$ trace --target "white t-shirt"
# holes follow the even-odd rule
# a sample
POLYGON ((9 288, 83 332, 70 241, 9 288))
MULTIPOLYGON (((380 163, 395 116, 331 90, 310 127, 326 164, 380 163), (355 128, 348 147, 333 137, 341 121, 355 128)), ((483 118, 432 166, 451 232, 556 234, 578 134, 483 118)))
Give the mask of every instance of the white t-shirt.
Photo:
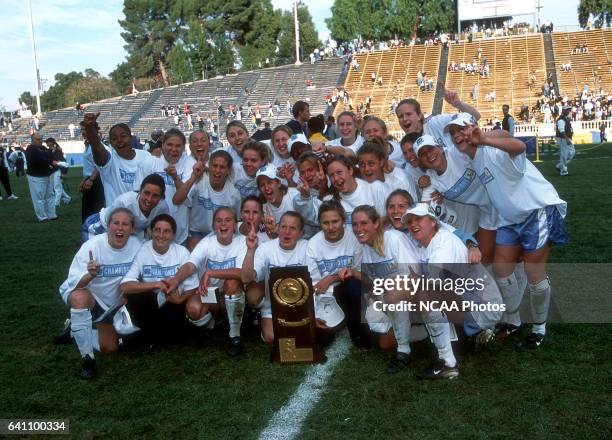
POLYGON ((358 149, 364 144, 365 140, 361 135, 357 135, 355 142, 353 144, 346 146, 342 144, 342 138, 340 137, 330 141, 326 142, 326 146, 338 147, 342 147, 351 150, 356 157, 358 149))
POLYGON ((221 191, 215 191, 210 184, 209 175, 205 174, 200 181, 193 185, 188 195, 189 204, 191 205, 191 209, 189 221, 189 230, 196 231, 207 234, 213 231, 213 216, 215 211, 221 207, 229 207, 234 209, 237 216, 239 212, 241 200, 240 194, 229 179, 227 179, 221 191))
POLYGON ((427 247, 418 246, 420 259, 420 263, 425 264, 434 264, 439 265, 451 263, 468 263, 468 249, 458 237, 453 233, 443 229, 439 229, 431 240, 427 247))
MULTIPOLYGON (((177 224, 177 231, 175 239, 175 243, 182 243, 187 239, 188 233, 189 208, 187 204, 175 205, 172 201, 173 197, 176 192, 176 187, 173 178, 165 172, 166 168, 171 165, 163 156, 159 157, 151 156, 146 161, 139 166, 138 171, 134 185, 134 189, 138 190, 143 179, 150 174, 154 173, 160 175, 164 180, 166 186, 165 193, 165 198, 171 214, 174 218, 177 224)), ((184 153, 176 164, 174 164, 178 177, 184 182, 190 178, 193 167, 196 162, 194 158, 184 153)))
POLYGON ((386 230, 384 233, 384 255, 378 254, 371 245, 363 245, 363 256, 362 261, 364 265, 362 267, 367 276, 372 279, 377 278, 389 278, 404 272, 409 269, 414 272, 418 273, 419 252, 413 242, 402 232, 395 230, 386 230), (398 264, 407 265, 403 269, 398 264))
MULTIPOLYGON (((416 186, 414 180, 408 178, 407 172, 406 174, 403 169, 396 166, 391 173, 384 173, 385 181, 381 184, 386 188, 387 194, 387 198, 389 194, 397 189, 402 189, 407 191, 411 196, 414 201, 418 200, 418 194, 416 186)), ((386 197, 385 200, 386 203, 386 197)))
POLYGON ((148 152, 136 149, 134 158, 130 160, 123 159, 118 155, 114 149, 109 149, 109 161, 103 166, 96 166, 100 173, 104 188, 105 200, 105 206, 110 206, 117 197, 124 193, 134 189, 137 190, 140 188, 134 186, 139 166, 152 157, 148 152))
POLYGON ((389 160, 393 161, 397 167, 401 168, 404 164, 406 162, 400 145, 398 141, 392 140, 387 140, 392 147, 392 151, 391 149, 389 156, 389 160))
POLYGON ((105 233, 94 237, 83 244, 73 259, 69 270, 68 277, 62 284, 59 289, 60 294, 65 303, 68 304, 69 296, 83 277, 88 272, 87 267, 89 260, 89 254, 91 250, 94 260, 100 264, 100 268, 98 274, 86 287, 94 297, 98 304, 105 310, 115 305, 119 301, 120 295, 119 285, 122 279, 128 271, 141 245, 140 241, 132 235, 122 249, 114 249, 108 242, 108 235, 105 233))
POLYGON ((243 167, 241 163, 234 163, 233 168, 233 172, 232 181, 234 185, 239 192, 242 198, 245 198, 251 195, 259 196, 260 194, 255 177, 248 176, 243 167))
POLYGON ((280 205, 276 208, 271 202, 266 202, 264 205, 264 212, 268 212, 274 219, 277 224, 279 224, 282 215, 286 212, 290 210, 294 210, 294 206, 293 201, 295 198, 300 196, 300 192, 296 188, 288 187, 286 194, 282 197, 280 205))
MULTIPOLYGON (((175 275, 181 266, 188 261, 190 253, 185 247, 172 242, 168 250, 165 254, 159 254, 153 247, 152 241, 147 241, 142 246, 135 258, 129 270, 123 279, 122 284, 129 281, 146 282, 157 282, 175 275)), ((181 283, 179 287, 180 293, 199 287, 199 280, 195 274, 193 274, 181 283)), ((162 293, 158 291, 157 296, 158 305, 161 306, 166 302, 166 296, 162 293)))
POLYGON ((561 215, 565 216, 567 204, 559 196, 555 189, 526 157, 524 152, 512 158, 509 154, 497 148, 486 146, 479 146, 472 162, 481 182, 485 187, 493 204, 500 214, 504 224, 501 226, 522 223, 534 210, 557 204, 561 215))
POLYGON ((169 213, 169 209, 165 200, 161 200, 156 207, 152 209, 150 214, 147 216, 140 210, 139 203, 139 194, 134 191, 130 191, 123 194, 114 200, 110 207, 104 208, 100 211, 100 224, 108 231, 108 223, 110 216, 114 209, 122 207, 130 210, 134 216, 134 234, 142 241, 150 238, 151 234, 150 227, 152 220, 158 215, 164 213, 169 213))
MULTIPOLYGON (((262 245, 261 244, 263 243, 271 240, 270 238, 264 231, 260 230, 258 232, 257 230, 258 244, 262 245)), ((243 222, 238 222, 237 227, 237 231, 238 231, 243 222)), ((245 236, 244 236, 245 238, 247 237, 245 236)))
MULTIPOLYGON (((361 179, 356 179, 357 185, 356 189, 350 194, 340 193, 340 202, 346 213, 346 224, 351 224, 352 221, 351 216, 353 211, 357 206, 364 205, 369 205, 375 207, 381 218, 385 216, 385 203, 388 192, 381 182, 377 182, 369 183, 361 179)), ((319 207, 323 202, 319 199, 312 196, 305 200, 301 195, 295 199, 294 204, 296 211, 300 212, 306 221, 313 224, 318 224, 317 216, 319 207)), ((330 200, 333 196, 327 196, 324 200, 330 200)))
POLYGON ((254 266, 257 281, 263 281, 268 279, 268 272, 269 268, 274 267, 301 266, 307 266, 306 252, 308 245, 308 240, 300 239, 293 250, 285 250, 280 247, 279 239, 277 238, 259 245, 255 251, 254 260, 254 266))
MULTIPOLYGON (((423 129, 423 134, 432 135, 439 145, 444 145, 445 149, 455 148, 452 139, 452 137, 449 132, 445 132, 445 128, 447 125, 458 113, 453 114, 446 114, 431 116, 425 119, 423 129)), ((475 119, 472 120, 476 123, 475 119)))
POLYGON ((309 240, 307 250, 307 261, 310 274, 313 284, 330 275, 337 274, 341 268, 346 268, 359 269, 361 264, 363 247, 357 240, 350 227, 344 226, 344 236, 337 242, 333 243, 326 240, 323 231, 319 232, 309 240))
MULTIPOLYGON (((188 261, 195 265, 200 279, 207 270, 223 270, 228 269, 241 268, 247 249, 245 237, 239 234, 234 235, 232 242, 228 245, 224 245, 219 242, 215 234, 211 234, 201 240, 192 251, 188 261)), ((209 282, 209 287, 221 287, 223 283, 224 279, 211 278, 209 282)))

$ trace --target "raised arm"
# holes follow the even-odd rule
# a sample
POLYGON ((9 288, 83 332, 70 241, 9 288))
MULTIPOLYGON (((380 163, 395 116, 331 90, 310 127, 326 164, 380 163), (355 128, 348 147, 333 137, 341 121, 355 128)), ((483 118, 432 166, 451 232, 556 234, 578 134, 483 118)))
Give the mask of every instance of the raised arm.
POLYGON ((84 130, 85 136, 92 149, 94 163, 99 166, 105 166, 110 159, 110 154, 106 149, 102 143, 98 131, 99 127, 97 123, 97 117, 99 117, 100 113, 92 114, 94 113, 86 113, 84 119, 81 123, 82 130, 84 130))
POLYGON ((460 112, 465 112, 473 116, 477 122, 482 117, 478 110, 474 107, 460 100, 458 93, 454 91, 446 89, 442 84, 441 86, 444 90, 444 100, 454 107, 460 112))

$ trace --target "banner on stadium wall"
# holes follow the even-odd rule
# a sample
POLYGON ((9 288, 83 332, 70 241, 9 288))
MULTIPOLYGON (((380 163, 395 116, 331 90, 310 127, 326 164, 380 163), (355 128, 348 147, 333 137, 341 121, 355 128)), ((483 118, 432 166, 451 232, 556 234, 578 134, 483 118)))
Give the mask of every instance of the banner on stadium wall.
POLYGON ((536 0, 524 0, 520 1, 510 0, 458 0, 458 15, 460 21, 485 19, 490 18, 514 16, 531 14, 532 15, 536 13, 536 0))

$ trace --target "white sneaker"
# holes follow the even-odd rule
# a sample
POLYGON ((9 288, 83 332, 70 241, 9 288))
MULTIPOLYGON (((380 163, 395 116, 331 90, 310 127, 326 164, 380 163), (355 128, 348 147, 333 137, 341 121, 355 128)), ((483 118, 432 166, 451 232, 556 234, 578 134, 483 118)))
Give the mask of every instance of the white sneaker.
POLYGON ((0 201, 4 200, 3 199, 2 195, 1 197, 0 195, 0 201))
POLYGON ((17 200, 18 198, 15 194, 11 194, 8 198, 8 199, 13 200, 17 200))

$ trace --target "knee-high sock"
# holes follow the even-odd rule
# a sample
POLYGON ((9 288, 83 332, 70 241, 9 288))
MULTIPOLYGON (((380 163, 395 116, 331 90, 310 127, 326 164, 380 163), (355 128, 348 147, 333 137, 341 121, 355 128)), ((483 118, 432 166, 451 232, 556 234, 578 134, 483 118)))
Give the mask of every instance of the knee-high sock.
POLYGON ((70 308, 71 322, 71 331, 81 355, 83 357, 87 355, 94 357, 93 350, 92 316, 89 309, 78 309, 70 308))
POLYGON ((100 352, 99 333, 97 329, 92 329, 92 345, 94 350, 100 352))
POLYGON ((456 360, 452 348, 450 334, 450 325, 446 317, 440 312, 428 312, 423 314, 424 321, 431 338, 438 351, 439 358, 444 361, 447 366, 452 367, 456 366, 456 360))
POLYGON ((545 324, 548 317, 551 295, 551 287, 548 278, 546 278, 535 284, 529 284, 531 310, 534 323, 533 330, 536 333, 545 334, 545 324))
POLYGON ((195 320, 193 320, 188 317, 189 321, 194 325, 198 327, 202 327, 204 326, 208 327, 212 320, 213 327, 214 326, 213 315, 209 312, 199 319, 195 320))
POLYGON ((391 322, 395 337, 398 345, 397 347, 397 351, 402 353, 409 354, 411 350, 410 347, 410 334, 411 326, 409 312, 392 311, 387 313, 391 322))
POLYGON ((229 335, 231 338, 240 336, 240 329, 244 312, 245 304, 245 297, 243 292, 233 295, 225 295, 225 302, 229 325, 229 335))
POLYGON ((506 309, 502 318, 502 322, 518 326, 521 326, 520 310, 519 310, 523 294, 520 290, 514 273, 513 273, 506 277, 497 278, 497 282, 501 292, 504 303, 505 303, 506 309))
POLYGON ((519 292, 522 298, 527 287, 528 283, 528 279, 525 270, 525 266, 524 262, 520 262, 515 265, 514 273, 517 283, 519 292))

